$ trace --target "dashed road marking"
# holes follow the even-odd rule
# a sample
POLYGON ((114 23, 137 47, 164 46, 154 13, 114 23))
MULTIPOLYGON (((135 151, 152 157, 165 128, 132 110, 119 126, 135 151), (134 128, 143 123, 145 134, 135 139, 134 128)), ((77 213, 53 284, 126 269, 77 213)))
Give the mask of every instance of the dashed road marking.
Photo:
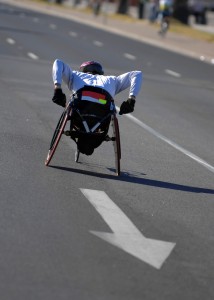
POLYGON ((103 45, 103 43, 99 41, 94 41, 93 44, 99 47, 102 47, 103 45))
POLYGON ((128 53, 124 53, 124 55, 127 59, 134 60, 136 59, 136 56, 133 55, 128 53))
POLYGON ((73 37, 77 37, 77 33, 72 31, 68 33, 70 34, 69 35, 73 37))
POLYGON ((26 17, 25 13, 20 13, 20 15, 18 15, 22 18, 25 18, 26 17))
POLYGON ((180 78, 181 76, 181 74, 176 72, 169 69, 165 69, 165 72, 170 75, 175 77, 180 78))
POLYGON ((6 40, 9 44, 14 45, 15 44, 15 40, 11 39, 12 38, 7 38, 6 40))
POLYGON ((54 30, 58 27, 54 24, 50 24, 49 27, 54 30))
POLYGON ((38 60, 40 58, 38 56, 31 52, 28 52, 27 54, 30 58, 34 60, 38 60))

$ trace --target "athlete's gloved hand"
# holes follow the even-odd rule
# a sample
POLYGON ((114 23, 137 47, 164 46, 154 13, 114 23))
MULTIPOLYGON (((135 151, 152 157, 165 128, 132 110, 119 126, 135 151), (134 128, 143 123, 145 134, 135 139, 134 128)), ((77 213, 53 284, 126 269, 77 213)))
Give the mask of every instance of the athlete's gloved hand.
POLYGON ((52 99, 52 101, 58 105, 63 106, 61 107, 65 107, 66 105, 66 95, 63 93, 61 88, 56 89, 54 91, 54 95, 52 99))
POLYGON ((121 115, 130 113, 134 111, 135 101, 135 99, 131 98, 129 98, 129 99, 125 101, 121 104, 119 114, 121 115))

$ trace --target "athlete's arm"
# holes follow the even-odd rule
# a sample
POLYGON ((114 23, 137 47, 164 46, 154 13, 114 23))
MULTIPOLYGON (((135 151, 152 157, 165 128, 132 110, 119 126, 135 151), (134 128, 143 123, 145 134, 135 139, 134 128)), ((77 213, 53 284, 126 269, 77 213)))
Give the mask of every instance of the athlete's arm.
POLYGON ((54 62, 52 72, 53 81, 55 86, 55 88, 61 88, 62 82, 62 81, 66 83, 64 84, 67 84, 68 88, 71 84, 72 80, 72 70, 69 65, 66 64, 62 61, 58 59, 57 58, 54 62))
POLYGON ((133 71, 123 74, 119 75, 117 78, 116 90, 116 94, 128 88, 129 88, 129 97, 131 98, 132 96, 136 97, 138 94, 140 90, 142 83, 142 77, 143 79, 142 72, 140 71, 133 71))

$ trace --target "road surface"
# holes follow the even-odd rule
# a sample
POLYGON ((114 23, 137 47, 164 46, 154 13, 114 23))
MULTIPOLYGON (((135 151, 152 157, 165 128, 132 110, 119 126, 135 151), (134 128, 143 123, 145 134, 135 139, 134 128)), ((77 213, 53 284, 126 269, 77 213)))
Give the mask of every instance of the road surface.
MULTIPOLYGON (((7 5, 0 4, 1 23, 0 30, 0 85, 1 91, 0 112, 1 145, 0 260, 0 292, 2 300, 66 300, 70 299, 79 300, 149 300, 212 299, 214 295, 213 289, 214 273, 213 237, 214 219, 214 162, 213 115, 214 111, 213 86, 214 69, 211 65, 97 29, 67 20, 7 5), (53 131, 62 110, 52 103, 53 85, 51 76, 52 62, 58 57, 77 69, 82 61, 93 59, 102 62, 106 74, 119 74, 136 68, 144 72, 143 87, 137 99, 136 110, 132 115, 119 117, 122 150, 121 177, 115 177, 113 147, 109 142, 104 144, 90 157, 82 156, 79 164, 74 162, 75 144, 67 138, 63 138, 49 167, 45 167, 44 163, 53 131)), ((116 96, 117 107, 127 98, 128 91, 116 96)), ((68 98, 70 92, 63 87, 68 98)))

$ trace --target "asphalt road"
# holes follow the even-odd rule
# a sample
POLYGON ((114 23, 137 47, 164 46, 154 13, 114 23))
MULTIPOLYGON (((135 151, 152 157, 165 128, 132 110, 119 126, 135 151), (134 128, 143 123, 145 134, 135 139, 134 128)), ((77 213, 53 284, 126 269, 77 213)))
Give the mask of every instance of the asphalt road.
MULTIPOLYGON (((214 112, 213 85, 214 71, 213 66, 173 53, 162 50, 93 28, 70 21, 0 4, 0 84, 1 94, 0 109, 1 151, 0 252, 0 300, 66 300, 70 299, 79 300, 151 300, 210 299, 214 298, 213 285, 214 279, 213 228, 214 199, 213 116, 214 112), (52 64, 55 58, 61 58, 76 69, 82 61, 90 59, 101 61, 107 74, 118 74, 134 69, 141 69, 144 73, 144 82, 133 117, 119 117, 122 149, 121 177, 115 177, 113 148, 110 143, 103 144, 91 157, 81 156, 81 164, 74 163, 75 145, 67 138, 63 138, 49 167, 45 167, 44 163, 52 133, 62 110, 51 102, 53 87, 51 75, 52 64)), ((116 97, 118 107, 127 96, 128 91, 116 97)), ((69 96, 65 86, 64 92, 69 96)))

